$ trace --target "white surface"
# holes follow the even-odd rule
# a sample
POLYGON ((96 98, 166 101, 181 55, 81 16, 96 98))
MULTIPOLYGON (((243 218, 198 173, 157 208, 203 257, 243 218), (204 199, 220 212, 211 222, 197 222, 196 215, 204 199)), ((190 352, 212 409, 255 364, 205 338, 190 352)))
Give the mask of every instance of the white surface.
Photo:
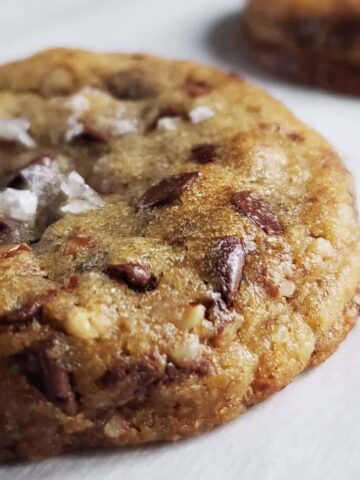
MULTIPOLYGON (((326 364, 304 374, 285 390, 229 425, 196 439, 174 445, 155 446, 103 453, 99 452, 59 458, 36 464, 0 468, 0 480, 77 480, 83 478, 87 480, 169 480, 233 480, 360 480, 360 329, 357 328, 339 350, 326 364)), ((0 22, 0 60, 9 60, 49 46, 72 45, 97 49, 152 52, 172 57, 191 58, 220 65, 232 71, 243 71, 237 45, 235 14, 239 8, 238 0, 56 0, 2 0, 0 22)), ((360 182, 360 101, 311 91, 250 75, 252 79, 265 87, 285 102, 304 120, 315 127, 334 143, 360 182)))

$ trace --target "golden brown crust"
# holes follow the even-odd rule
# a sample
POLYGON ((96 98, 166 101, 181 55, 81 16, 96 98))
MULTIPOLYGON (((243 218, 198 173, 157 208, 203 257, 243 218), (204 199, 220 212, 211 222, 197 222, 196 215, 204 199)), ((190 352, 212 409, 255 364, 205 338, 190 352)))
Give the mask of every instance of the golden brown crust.
POLYGON ((33 187, 41 202, 35 226, 5 218, 0 237, 0 456, 5 459, 20 457, 36 459, 83 447, 116 446, 184 438, 209 429, 235 417, 252 404, 281 389, 308 366, 324 360, 344 338, 357 317, 353 300, 360 277, 359 236, 352 179, 331 147, 321 137, 301 123, 280 104, 247 82, 209 67, 136 55, 107 55, 57 49, 0 68, 0 120, 20 116, 28 122, 0 123, 0 136, 22 129, 12 142, 1 140, 0 175, 2 188, 29 189, 29 172, 53 172, 52 189, 33 187), (60 197, 73 188, 83 192, 71 200, 60 197), (84 186, 70 170, 78 171, 90 186, 84 186), (87 211, 74 214, 71 209, 85 206, 87 211), (64 182, 58 193, 57 176, 64 182), (25 244, 27 239, 37 240, 31 247, 25 244))

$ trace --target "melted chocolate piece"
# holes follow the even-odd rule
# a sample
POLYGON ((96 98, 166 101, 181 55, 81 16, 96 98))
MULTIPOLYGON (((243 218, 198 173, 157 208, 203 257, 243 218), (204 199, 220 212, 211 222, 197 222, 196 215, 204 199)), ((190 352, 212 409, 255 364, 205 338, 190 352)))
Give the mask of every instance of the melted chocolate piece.
POLYGON ((150 272, 148 268, 140 264, 130 262, 130 263, 114 265, 110 265, 105 269, 105 273, 111 278, 121 283, 124 283, 131 289, 138 292, 143 292, 150 291, 155 289, 157 285, 157 280, 155 276, 150 272))
POLYGON ((135 399, 143 397, 149 394, 152 388, 161 378, 161 373, 152 365, 140 364, 124 366, 116 366, 106 371, 103 376, 99 379, 97 383, 100 388, 107 389, 111 389, 117 391, 117 398, 118 406, 124 405, 135 399))
POLYGON ((78 406, 75 393, 71 383, 70 373, 63 368, 58 361, 49 355, 53 344, 49 341, 43 341, 31 346, 16 356, 16 361, 29 383, 35 387, 51 402, 62 410, 67 415, 72 416, 76 414, 78 410, 78 406))
POLYGON ((228 307, 232 307, 242 279, 243 268, 245 263, 245 252, 241 241, 237 237, 231 236, 225 236, 218 239, 215 252, 216 252, 215 271, 216 287, 221 294, 224 301, 228 307))
POLYGON ((187 173, 182 173, 167 177, 157 184, 149 188, 137 202, 137 207, 141 209, 157 207, 172 203, 180 197, 184 191, 190 187, 195 180, 201 176, 201 173, 197 172, 189 172, 187 173))
POLYGON ((284 234, 285 230, 284 226, 277 218, 274 213, 270 210, 270 206, 256 194, 250 191, 244 191, 233 194, 231 201, 238 212, 244 215, 254 224, 268 234, 284 234))

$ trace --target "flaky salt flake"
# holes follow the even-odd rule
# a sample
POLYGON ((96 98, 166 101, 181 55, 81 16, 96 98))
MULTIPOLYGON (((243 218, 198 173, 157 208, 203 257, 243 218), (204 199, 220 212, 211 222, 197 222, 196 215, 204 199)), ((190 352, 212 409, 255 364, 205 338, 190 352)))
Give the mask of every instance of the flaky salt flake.
POLYGON ((23 118, 13 118, 11 119, 0 119, 0 139, 5 141, 16 142, 29 148, 35 148, 36 144, 32 137, 29 135, 28 131, 30 127, 30 123, 27 119, 23 118))
POLYGON ((214 111, 210 108, 206 106, 199 106, 194 108, 189 112, 189 116, 192 123, 195 124, 200 123, 208 119, 213 117, 215 115, 214 111))
POLYGON ((57 163, 49 157, 43 157, 40 162, 32 163, 21 171, 21 175, 27 182, 28 189, 36 195, 40 203, 46 203, 50 197, 54 197, 58 194, 62 177, 57 163))
POLYGON ((37 197, 34 193, 28 190, 20 190, 8 188, 1 192, 0 193, 0 211, 6 216, 12 219, 29 223, 33 223, 35 220, 38 202, 37 197))
POLYGON ((115 137, 120 136, 127 134, 138 133, 138 125, 136 120, 130 119, 119 119, 113 118, 115 119, 108 119, 104 124, 105 129, 108 129, 110 135, 115 137))
POLYGON ((64 103, 65 107, 67 108, 76 115, 79 115, 86 111, 90 108, 90 103, 88 99, 83 95, 79 93, 74 95, 73 95, 66 99, 64 103))
POLYGON ((76 116, 70 116, 68 120, 68 126, 66 130, 64 135, 65 141, 69 142, 73 140, 76 137, 80 135, 84 132, 84 125, 80 122, 76 116))
POLYGON ((85 200, 79 199, 75 199, 70 201, 60 209, 62 213, 68 213, 77 214, 92 210, 98 207, 96 207, 91 203, 85 200))
POLYGON ((177 128, 180 117, 163 117, 158 120, 157 125, 157 129, 165 131, 175 131, 177 128))
POLYGON ((63 181, 60 187, 61 192, 65 194, 67 198, 67 202, 59 209, 64 213, 81 213, 93 209, 102 207, 104 203, 96 192, 91 187, 86 184, 84 180, 77 172, 73 171, 68 175, 67 179, 63 181))

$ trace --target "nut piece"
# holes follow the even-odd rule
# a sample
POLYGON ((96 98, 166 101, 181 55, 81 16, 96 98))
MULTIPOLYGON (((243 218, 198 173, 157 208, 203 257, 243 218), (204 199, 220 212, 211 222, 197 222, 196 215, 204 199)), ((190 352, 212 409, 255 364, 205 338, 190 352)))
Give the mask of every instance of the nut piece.
POLYGON ((181 326, 184 330, 191 330, 201 325, 205 317, 206 310, 205 306, 201 304, 195 305, 190 305, 185 308, 184 314, 182 319, 181 326))
POLYGON ((332 246, 331 242, 324 238, 320 237, 320 238, 315 239, 310 246, 309 250, 313 253, 317 254, 318 255, 323 259, 325 259, 330 258, 335 256, 336 252, 335 248, 332 246))
POLYGON ((106 436, 113 439, 118 438, 124 434, 125 434, 127 428, 127 422, 120 415, 116 414, 105 424, 104 428, 104 432, 106 436))
POLYGON ((286 279, 284 279, 280 282, 279 287, 279 294, 282 296, 287 297, 291 297, 294 293, 296 289, 296 287, 295 283, 286 279))
POLYGON ((90 310, 80 306, 75 306, 68 312, 65 324, 65 330, 71 335, 88 340, 108 336, 112 330, 116 319, 112 311, 110 311, 104 306, 99 305, 95 309, 90 310))
POLYGON ((183 341, 176 344, 170 353, 170 357, 173 362, 177 365, 183 367, 187 367, 191 362, 198 361, 201 357, 203 349, 198 336, 193 334, 189 334, 183 341))

